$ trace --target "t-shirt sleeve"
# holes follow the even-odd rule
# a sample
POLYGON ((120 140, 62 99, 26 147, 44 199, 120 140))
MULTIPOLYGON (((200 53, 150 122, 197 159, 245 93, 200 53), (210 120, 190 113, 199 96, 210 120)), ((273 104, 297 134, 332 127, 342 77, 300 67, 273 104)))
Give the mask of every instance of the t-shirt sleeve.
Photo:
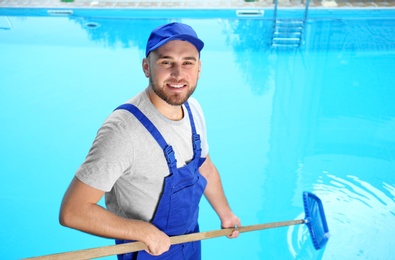
POLYGON ((98 131, 98 132, 90 150, 85 160, 76 173, 76 177, 81 181, 88 185, 100 190, 107 192, 111 190, 114 184, 117 180, 131 165, 131 160, 133 152, 133 147, 130 136, 128 136, 128 132, 124 123, 115 120, 107 119, 107 120, 98 131))

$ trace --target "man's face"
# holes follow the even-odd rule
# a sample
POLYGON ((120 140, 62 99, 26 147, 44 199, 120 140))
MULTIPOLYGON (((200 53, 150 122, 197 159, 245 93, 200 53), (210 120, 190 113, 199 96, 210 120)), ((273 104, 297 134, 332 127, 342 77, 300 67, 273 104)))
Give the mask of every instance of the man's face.
POLYGON ((149 54, 149 57, 143 60, 143 69, 145 74, 149 79, 150 86, 156 94, 158 96, 169 104, 172 105, 182 105, 191 96, 195 89, 200 75, 200 70, 201 64, 198 52, 194 45, 186 41, 175 40, 167 43, 149 54))

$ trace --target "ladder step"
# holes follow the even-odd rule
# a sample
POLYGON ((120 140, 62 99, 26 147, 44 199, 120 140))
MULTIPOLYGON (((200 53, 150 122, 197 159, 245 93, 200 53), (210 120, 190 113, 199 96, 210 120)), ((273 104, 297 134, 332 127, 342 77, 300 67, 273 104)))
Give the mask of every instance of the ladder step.
POLYGON ((303 31, 303 27, 282 27, 274 26, 273 29, 273 31, 284 32, 301 32, 303 31))
POLYGON ((273 42, 285 42, 283 43, 288 42, 300 42, 300 38, 273 38, 273 40, 272 38, 273 42))
POLYGON ((277 31, 273 32, 273 34, 275 37, 281 37, 279 38, 288 37, 294 38, 298 37, 300 38, 302 34, 301 32, 280 32, 277 31))
POLYGON ((297 30, 292 30, 273 28, 273 34, 277 33, 280 34, 301 34, 303 33, 303 29, 297 30))
POLYGON ((280 24, 295 25, 303 25, 304 23, 304 21, 302 20, 277 20, 276 19, 275 24, 280 24))
POLYGON ((293 47, 298 47, 301 45, 297 44, 281 44, 273 43, 272 46, 275 47, 288 47, 286 48, 293 47))
POLYGON ((303 30, 303 26, 275 26, 272 28, 280 30, 288 30, 299 31, 303 30))

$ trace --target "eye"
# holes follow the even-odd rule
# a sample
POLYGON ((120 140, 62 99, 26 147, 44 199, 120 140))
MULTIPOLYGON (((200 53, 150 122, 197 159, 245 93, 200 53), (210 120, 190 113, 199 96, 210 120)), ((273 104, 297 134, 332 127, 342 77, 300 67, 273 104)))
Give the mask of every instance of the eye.
POLYGON ((166 67, 167 68, 172 66, 172 62, 168 60, 162 60, 161 62, 160 60, 160 65, 166 67))
POLYGON ((190 61, 186 61, 185 60, 184 65, 194 65, 194 63, 190 61))

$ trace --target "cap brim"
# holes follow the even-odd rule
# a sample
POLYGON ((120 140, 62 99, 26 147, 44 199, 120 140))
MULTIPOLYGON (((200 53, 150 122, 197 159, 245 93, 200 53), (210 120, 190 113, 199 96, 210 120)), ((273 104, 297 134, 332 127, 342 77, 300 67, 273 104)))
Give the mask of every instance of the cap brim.
POLYGON ((190 43, 195 46, 199 53, 203 49, 204 45, 203 41, 202 41, 199 39, 190 35, 183 34, 179 34, 165 39, 153 46, 148 50, 147 51, 146 55, 148 56, 148 54, 152 51, 157 49, 170 41, 175 40, 181 40, 186 41, 190 43))

